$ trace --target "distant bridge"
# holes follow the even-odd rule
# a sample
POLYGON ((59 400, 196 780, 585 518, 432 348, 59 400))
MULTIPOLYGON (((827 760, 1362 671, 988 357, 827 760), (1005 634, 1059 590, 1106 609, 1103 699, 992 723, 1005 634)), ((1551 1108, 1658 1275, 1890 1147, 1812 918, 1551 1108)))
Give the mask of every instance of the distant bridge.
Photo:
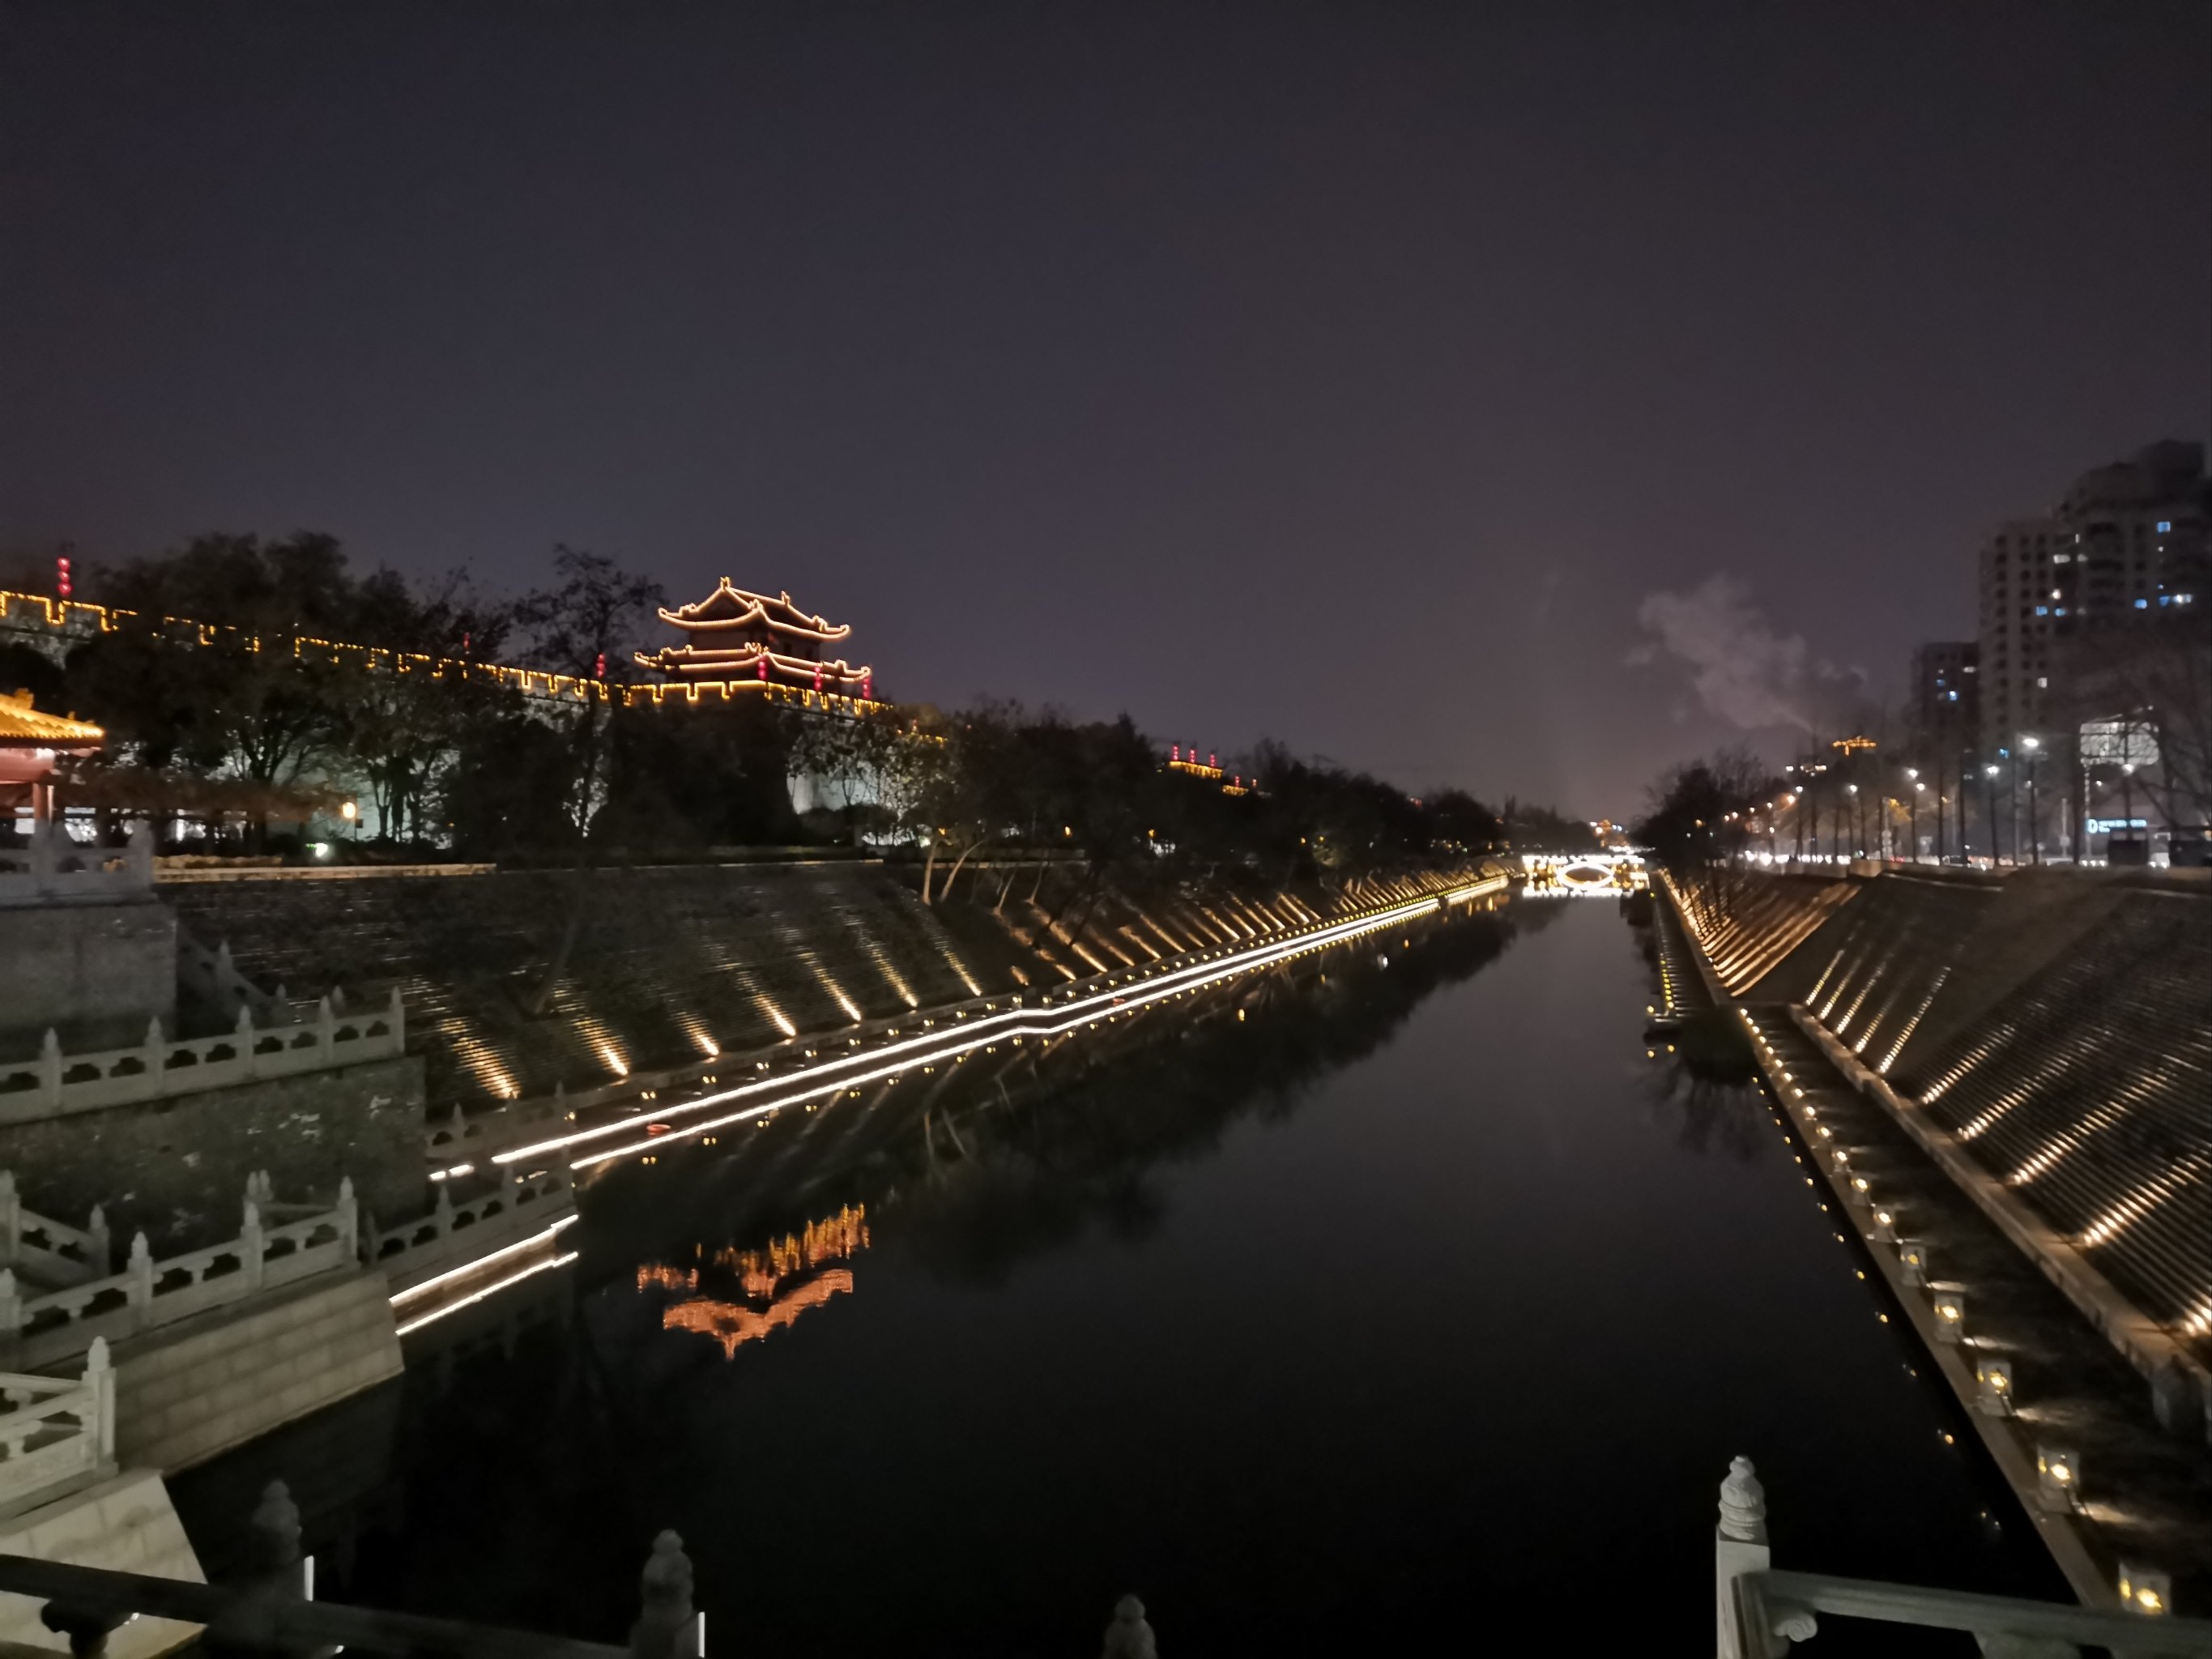
POLYGON ((1650 883, 1642 855, 1625 849, 1605 849, 1601 851, 1559 854, 1528 853, 1522 855, 1527 884, 1531 890, 1607 895, 1644 890, 1650 883))

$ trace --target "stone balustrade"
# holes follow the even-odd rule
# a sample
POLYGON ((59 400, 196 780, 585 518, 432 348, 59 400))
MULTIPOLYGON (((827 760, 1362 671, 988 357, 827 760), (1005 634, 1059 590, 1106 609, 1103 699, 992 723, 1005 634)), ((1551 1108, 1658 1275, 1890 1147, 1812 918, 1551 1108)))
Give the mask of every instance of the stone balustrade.
POLYGON ((123 1272, 27 1296, 14 1268, 0 1268, 0 1355, 25 1368, 50 1364, 101 1338, 127 1336, 165 1325, 330 1271, 353 1268, 359 1260, 360 1231, 357 1207, 350 1181, 345 1180, 333 1208, 272 1225, 254 1198, 246 1201, 239 1237, 170 1257, 155 1259, 143 1233, 135 1234, 123 1272))
POLYGON ((158 1019, 149 1022, 144 1042, 128 1048, 67 1054, 50 1027, 36 1059, 0 1065, 0 1124, 154 1100, 401 1056, 405 1049, 402 1000, 396 988, 380 1010, 340 1013, 327 996, 317 1003, 311 1018, 288 1023, 255 1023, 252 1008, 241 1006, 232 1030, 210 1037, 185 1039, 166 1036, 158 1019))
POLYGON ((236 967, 227 939, 210 951, 180 928, 178 939, 177 968, 179 986, 201 1003, 232 1016, 248 1008, 260 1015, 264 1023, 273 1023, 283 1017, 285 1001, 281 986, 273 996, 246 978, 236 967))
POLYGON ((152 892, 154 875, 152 836, 143 825, 134 830, 125 848, 108 848, 81 844, 71 839, 62 826, 50 822, 33 824, 24 848, 0 848, 0 908, 60 902, 107 901, 152 892))
POLYGON ((2117 1595, 2102 1606, 2077 1606, 1771 1569, 1765 1494, 1750 1459, 1737 1457, 1720 1488, 1718 1527, 1716 1533, 1717 1651, 1719 1659, 1783 1659, 1793 1644, 1814 1638, 1822 1617, 1972 1633, 1981 1652, 2068 1659, 2091 1647, 2136 1659, 2198 1659, 2212 1649, 2212 1621, 2172 1616, 2166 1577, 2123 1569, 2117 1595))
POLYGON ((536 1171, 506 1170, 497 1188, 457 1203, 452 1197, 453 1182, 438 1182, 433 1211, 428 1216, 388 1228, 367 1228, 370 1264, 383 1270, 394 1296, 401 1295, 447 1270, 487 1255, 511 1241, 554 1227, 575 1214, 574 1176, 563 1159, 536 1171))
POLYGON ((82 1376, 76 1380, 16 1373, 0 1373, 0 1516, 47 1502, 68 1486, 87 1484, 112 1473, 115 1462, 115 1378, 105 1340, 93 1340, 82 1376))
POLYGON ((249 1522, 246 1577, 219 1585, 17 1554, 0 1554, 0 1597, 22 1597, 32 1603, 45 1629, 67 1636, 70 1651, 82 1659, 101 1659, 115 1638, 147 1620, 167 1620, 188 1636, 204 1632, 200 1650, 223 1653, 434 1655, 452 1659, 699 1659, 704 1650, 703 1620, 693 1605, 694 1572, 676 1533, 659 1534, 639 1578, 638 1613, 623 1646, 313 1600, 311 1559, 302 1555, 301 1514, 282 1480, 266 1487, 249 1522))
POLYGON ((106 1276, 111 1272, 112 1243, 103 1209, 96 1205, 82 1230, 31 1211, 21 1204, 12 1171, 0 1170, 0 1267, 15 1269, 29 1279, 42 1284, 71 1284, 106 1276))

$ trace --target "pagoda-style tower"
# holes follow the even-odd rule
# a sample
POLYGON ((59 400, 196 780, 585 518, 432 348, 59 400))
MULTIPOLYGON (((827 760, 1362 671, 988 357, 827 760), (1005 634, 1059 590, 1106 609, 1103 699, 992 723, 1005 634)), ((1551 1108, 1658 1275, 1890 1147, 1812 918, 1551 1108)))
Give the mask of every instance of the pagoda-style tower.
POLYGON ((639 665, 690 680, 774 684, 872 700, 872 669, 829 658, 828 648, 849 636, 850 628, 799 611, 787 592, 773 597, 736 588, 726 575, 706 599, 673 611, 660 609, 660 619, 684 631, 686 643, 635 655, 639 665))

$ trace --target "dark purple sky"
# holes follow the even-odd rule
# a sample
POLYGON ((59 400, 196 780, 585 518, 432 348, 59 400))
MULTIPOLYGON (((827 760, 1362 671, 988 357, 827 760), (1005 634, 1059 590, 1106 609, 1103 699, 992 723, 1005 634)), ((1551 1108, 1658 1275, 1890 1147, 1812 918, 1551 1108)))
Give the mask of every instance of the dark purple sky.
POLYGON ((846 620, 892 696, 955 702, 987 691, 1110 714, 1226 752, 1264 734, 1398 778, 1620 811, 1662 762, 1727 735, 1676 659, 1632 666, 1644 599, 1732 573, 1789 647, 1898 680, 1912 641, 1970 629, 1972 541, 1990 520, 2047 504, 2077 471, 2160 436, 2203 437, 2212 397, 2212 11, 2197 0, 2057 5, 1534 6, 1194 7, 55 3, 0 6, 0 548, 70 537, 92 557, 152 550, 204 529, 330 529, 366 561, 527 585, 556 539, 620 555, 690 599, 725 572, 846 620))

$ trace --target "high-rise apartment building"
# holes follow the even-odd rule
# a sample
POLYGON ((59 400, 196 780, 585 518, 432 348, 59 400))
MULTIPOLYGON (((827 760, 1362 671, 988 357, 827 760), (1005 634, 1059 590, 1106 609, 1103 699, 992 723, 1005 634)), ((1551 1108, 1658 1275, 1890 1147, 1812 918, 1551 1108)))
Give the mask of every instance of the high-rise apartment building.
POLYGON ((1978 742, 1980 730, 1979 647, 1976 641, 1930 642, 1917 647, 1913 656, 1912 681, 1916 732, 1926 739, 1955 739, 1948 748, 1978 742))
POLYGON ((2124 648, 2124 635, 2133 625, 2209 600, 2205 454, 2203 444, 2170 441, 2147 447, 2133 458, 2083 474, 2049 516, 2007 521, 1990 532, 1979 551, 1979 657, 1978 673, 1983 750, 1991 755, 2014 748, 2028 734, 2048 743, 2101 712, 2084 706, 2095 653, 2124 648))

